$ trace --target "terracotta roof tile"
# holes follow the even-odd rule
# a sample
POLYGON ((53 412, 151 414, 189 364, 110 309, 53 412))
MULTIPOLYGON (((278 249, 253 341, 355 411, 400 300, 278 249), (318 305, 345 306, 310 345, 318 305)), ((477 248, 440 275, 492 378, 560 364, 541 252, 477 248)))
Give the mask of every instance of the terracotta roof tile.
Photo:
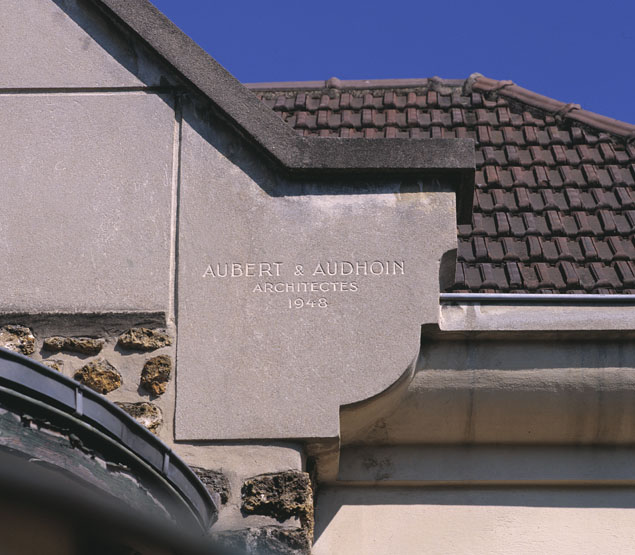
POLYGON ((438 79, 352 82, 340 81, 335 89, 330 80, 320 87, 298 83, 251 87, 265 104, 302 135, 326 137, 446 137, 471 138, 477 142, 477 165, 472 226, 458 226, 459 244, 454 290, 480 292, 561 292, 614 293, 635 292, 635 126, 588 112, 573 104, 567 104, 530 92, 509 82, 497 81, 476 75, 464 81, 438 79))

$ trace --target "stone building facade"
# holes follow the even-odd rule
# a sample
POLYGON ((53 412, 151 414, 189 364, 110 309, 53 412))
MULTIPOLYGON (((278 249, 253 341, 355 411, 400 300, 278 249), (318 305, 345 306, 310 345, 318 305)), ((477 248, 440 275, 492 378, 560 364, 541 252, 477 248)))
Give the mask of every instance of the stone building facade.
POLYGON ((326 82, 241 85, 145 0, 6 0, 1 7, 0 111, 2 164, 0 341, 3 347, 22 353, 104 395, 154 433, 189 465, 221 503, 213 533, 228 545, 252 553, 326 554, 513 553, 631 553, 635 527, 635 393, 633 340, 635 289, 635 128, 532 93, 513 84, 476 75, 461 81, 434 79, 381 82, 326 82))

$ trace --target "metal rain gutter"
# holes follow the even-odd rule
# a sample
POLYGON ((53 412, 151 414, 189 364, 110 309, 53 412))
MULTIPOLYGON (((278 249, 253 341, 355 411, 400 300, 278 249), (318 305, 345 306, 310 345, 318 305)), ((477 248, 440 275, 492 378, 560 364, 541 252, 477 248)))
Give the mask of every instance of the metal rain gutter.
POLYGON ((587 305, 599 304, 604 305, 635 305, 635 295, 631 294, 526 294, 504 293, 440 293, 440 303, 455 303, 506 304, 512 305, 517 304, 540 304, 547 305, 554 304, 587 305))
POLYGON ((206 530, 217 518, 218 506, 200 480, 187 464, 157 437, 137 422, 121 409, 99 394, 79 383, 26 356, 0 348, 0 385, 27 395, 52 406, 101 430, 124 446, 151 467, 176 489, 194 511, 200 522, 202 529, 206 530))

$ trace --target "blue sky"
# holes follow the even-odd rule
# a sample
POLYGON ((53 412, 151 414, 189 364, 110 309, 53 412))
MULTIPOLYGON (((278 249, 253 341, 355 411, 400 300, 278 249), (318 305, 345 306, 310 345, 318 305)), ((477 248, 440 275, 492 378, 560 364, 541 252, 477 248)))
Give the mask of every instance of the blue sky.
POLYGON ((321 80, 334 76, 344 79, 430 77, 464 78, 475 71, 496 79, 510 79, 521 86, 563 101, 581 104, 583 108, 635 124, 635 0, 506 0, 338 0, 309 1, 305 0, 151 0, 169 17, 242 82, 321 80))

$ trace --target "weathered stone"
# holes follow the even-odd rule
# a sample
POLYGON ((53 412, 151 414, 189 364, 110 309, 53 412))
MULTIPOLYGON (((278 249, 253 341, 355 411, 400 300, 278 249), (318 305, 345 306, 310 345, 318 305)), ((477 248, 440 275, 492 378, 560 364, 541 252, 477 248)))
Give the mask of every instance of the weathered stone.
POLYGON ((90 362, 77 371, 74 378, 90 388, 100 393, 105 394, 115 390, 120 387, 122 383, 122 379, 120 374, 112 364, 105 360, 99 359, 100 360, 90 362))
POLYGON ((120 336, 118 342, 119 346, 126 349, 142 351, 150 351, 172 345, 172 338, 166 333, 162 331, 145 328, 131 328, 120 336))
POLYGON ((149 392, 156 396, 165 393, 167 384, 170 378, 172 369, 172 360, 170 356, 166 355, 159 355, 148 360, 144 365, 141 376, 141 386, 149 392))
POLYGON ((153 433, 156 433, 163 420, 162 411, 155 405, 148 402, 137 402, 135 403, 123 402, 114 403, 131 416, 138 422, 153 433))
POLYGON ((102 349, 105 342, 103 339, 99 339, 86 337, 66 337, 54 336, 54 337, 45 338, 43 346, 47 350, 56 352, 63 351, 88 355, 94 355, 99 353, 102 349))
POLYGON ((43 364, 59 372, 62 372, 64 364, 62 360, 55 360, 49 359, 47 360, 43 360, 43 364))
POLYGON ((34 353, 35 349, 35 338, 31 330, 27 327, 19 325, 6 325, 0 329, 0 346, 13 351, 26 355, 30 355, 34 353))
POLYGON ((241 492, 242 496, 242 511, 246 514, 253 514, 269 516, 281 522, 293 517, 297 517, 312 538, 314 522, 313 491, 309 474, 305 472, 289 470, 284 472, 259 475, 246 480, 243 484, 241 492))
POLYGON ((311 541, 305 530, 296 528, 285 528, 277 526, 267 526, 265 527, 226 531, 221 532, 215 535, 218 542, 225 548, 245 553, 249 555, 310 555, 311 549, 311 541))
POLYGON ((228 479, 222 472, 215 470, 210 470, 199 467, 194 467, 193 465, 192 469, 206 487, 211 494, 215 493, 219 495, 222 504, 226 504, 230 495, 230 484, 228 479))

